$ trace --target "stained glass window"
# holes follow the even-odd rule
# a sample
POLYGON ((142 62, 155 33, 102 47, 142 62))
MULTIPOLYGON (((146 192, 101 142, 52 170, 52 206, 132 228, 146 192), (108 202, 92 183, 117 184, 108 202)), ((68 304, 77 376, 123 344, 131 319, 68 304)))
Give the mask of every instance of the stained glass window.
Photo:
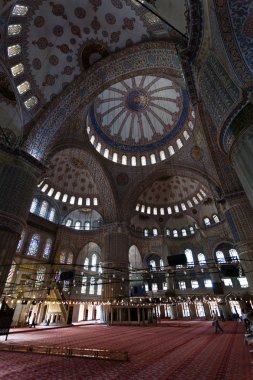
POLYGON ((51 208, 50 211, 49 216, 49 220, 52 221, 54 220, 55 212, 55 208, 51 208))
POLYGON ((61 251, 60 253, 60 257, 59 260, 61 264, 65 264, 66 256, 66 252, 65 251, 61 251))
POLYGON ((38 287, 42 285, 45 278, 46 268, 44 267, 39 267, 38 272, 37 270, 36 286, 38 287))
POLYGON ((41 205, 40 211, 40 215, 41 217, 45 217, 48 209, 48 202, 44 201, 43 201, 41 205))
POLYGON ((19 252, 20 252, 22 247, 25 235, 25 231, 22 232, 19 242, 18 241, 18 245, 16 251, 19 252))
POLYGON ((39 243, 39 241, 40 239, 38 234, 34 234, 31 239, 28 250, 28 253, 27 254, 31 256, 36 256, 38 251, 39 243))
POLYGON ((102 281, 100 278, 97 282, 97 295, 101 295, 102 293, 102 281))
POLYGON ((67 260, 67 264, 72 264, 73 262, 73 253, 70 252, 68 255, 67 260))
POLYGON ((199 253, 198 256, 198 260, 200 265, 206 265, 206 261, 205 256, 203 253, 199 253))
POLYGON ((97 267, 96 268, 97 262, 97 255, 95 254, 92 255, 91 269, 92 271, 96 271, 97 267))
POLYGON ((51 252, 52 244, 52 239, 50 238, 49 237, 46 241, 45 248, 44 246, 43 258, 48 258, 51 252))
POLYGON ((95 278, 93 277, 91 277, 90 281, 90 285, 89 294, 94 294, 95 290, 95 278))
POLYGON ((33 213, 37 210, 36 209, 38 203, 38 199, 36 198, 34 198, 31 205, 30 210, 31 213, 33 213))

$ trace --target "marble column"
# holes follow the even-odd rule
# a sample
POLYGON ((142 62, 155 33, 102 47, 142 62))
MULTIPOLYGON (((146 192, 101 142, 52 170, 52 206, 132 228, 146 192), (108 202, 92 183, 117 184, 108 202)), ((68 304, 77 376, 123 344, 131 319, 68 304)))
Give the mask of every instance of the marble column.
POLYGON ((243 187, 246 194, 252 207, 253 207, 253 153, 253 105, 249 122, 252 124, 248 126, 244 119, 244 124, 242 127, 242 131, 237 135, 230 152, 230 158, 233 166, 243 187))
POLYGON ((22 231, 25 227, 30 207, 36 188, 39 176, 44 167, 32 157, 22 151, 14 152, 0 146, 0 271, 1 275, 0 290, 0 296, 2 295, 9 271, 16 252, 16 248, 20 238, 22 231))
POLYGON ((253 293, 253 227, 253 209, 248 199, 244 194, 241 194, 236 197, 231 197, 227 200, 229 205, 226 210, 225 214, 228 224, 230 227, 233 238, 236 244, 235 247, 237 249, 240 259, 240 263, 244 271, 249 284, 249 290, 252 295, 253 293))

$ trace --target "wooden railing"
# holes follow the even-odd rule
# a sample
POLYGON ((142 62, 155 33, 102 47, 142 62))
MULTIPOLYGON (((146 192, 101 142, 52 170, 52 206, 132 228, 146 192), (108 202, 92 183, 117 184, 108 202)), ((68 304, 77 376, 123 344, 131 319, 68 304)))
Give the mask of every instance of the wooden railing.
POLYGON ((98 359, 108 360, 127 361, 128 359, 128 352, 123 351, 100 349, 96 349, 77 347, 54 346, 50 346, 46 345, 45 346, 12 344, 8 344, 2 343, 4 344, 0 344, 0 351, 4 351, 26 353, 31 353, 51 355, 71 357, 84 357, 98 359))

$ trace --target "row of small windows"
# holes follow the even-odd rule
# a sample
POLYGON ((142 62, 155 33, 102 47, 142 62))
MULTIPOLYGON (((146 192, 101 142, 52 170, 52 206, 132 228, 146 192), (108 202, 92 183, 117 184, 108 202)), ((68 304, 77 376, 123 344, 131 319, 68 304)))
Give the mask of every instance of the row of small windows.
POLYGON ((211 219, 207 217, 204 218, 203 221, 205 225, 205 226, 209 226, 213 223, 220 223, 220 219, 218 215, 217 214, 213 214, 211 218, 211 219))
MULTIPOLYGON (((233 248, 232 248, 228 251, 230 256, 225 258, 223 251, 217 250, 215 253, 215 257, 217 262, 223 264, 221 263, 233 262, 237 262, 239 261, 239 257, 237 251, 233 248)), ((148 266, 153 270, 163 270, 164 268, 164 264, 162 259, 160 259, 159 264, 159 266, 154 259, 152 259, 148 261, 148 266)), ((184 254, 185 252, 188 267, 193 267, 195 264, 192 251, 191 249, 185 249, 184 254)), ((202 266, 202 265, 206 265, 207 263, 205 256, 202 252, 197 255, 198 264, 202 266)), ((175 266, 178 268, 182 268, 184 266, 180 265, 175 266)))
POLYGON ((95 277, 90 277, 89 280, 87 276, 83 276, 82 280, 81 293, 84 294, 97 295, 101 295, 102 293, 102 281, 103 280, 99 279, 97 281, 96 283, 95 277))
POLYGON ((174 213, 178 213, 182 211, 186 211, 187 207, 191 208, 195 205, 199 204, 199 201, 203 201, 203 198, 206 197, 206 193, 201 189, 199 193, 197 193, 196 197, 193 197, 192 200, 188 200, 185 202, 180 203, 182 204, 172 206, 168 206, 167 208, 163 207, 157 208, 159 207, 154 207, 138 204, 136 206, 135 210, 138 212, 145 213, 151 215, 165 215, 165 213, 169 214, 170 215, 174 213))
POLYGON ((48 196, 52 197, 53 196, 55 200, 60 200, 64 203, 69 202, 69 204, 74 205, 83 206, 83 205, 87 206, 91 206, 92 205, 97 206, 98 204, 98 199, 97 197, 91 198, 90 197, 84 198, 80 197, 70 196, 67 194, 63 194, 59 191, 57 191, 53 188, 51 186, 50 188, 48 184, 41 185, 43 184, 41 183, 37 186, 41 187, 41 191, 44 193, 46 192, 48 196))
MULTIPOLYGON (((238 277, 237 280, 238 280, 241 287, 243 288, 247 288, 248 286, 248 282, 246 277, 238 277)), ((231 278, 224 278, 222 280, 225 286, 228 286, 233 287, 233 283, 231 278)), ((204 287, 207 288, 212 288, 213 286, 213 284, 211 280, 209 279, 204 279, 204 287)), ((184 281, 178 281, 178 286, 180 290, 184 290, 187 289, 186 282, 184 281)), ((196 289, 200 287, 199 282, 196 280, 191 280, 191 287, 192 289, 196 289)))
MULTIPOLYGON (((29 256, 37 256, 40 242, 40 236, 39 234, 35 234, 33 235, 32 236, 28 246, 27 255, 29 256)), ((42 258, 48 259, 50 255, 52 247, 52 240, 51 238, 47 238, 43 249, 42 258)), ((21 250, 24 240, 25 236, 25 232, 23 231, 16 250, 19 253, 21 250)))
MULTIPOLYGON (((150 290, 155 293, 159 291, 159 287, 157 283, 153 282, 151 286, 151 290, 150 288, 148 283, 145 283, 145 291, 149 293, 150 290)), ((242 288, 247 288, 249 285, 246 277, 238 277, 237 280, 238 280, 241 287, 242 288)), ((178 281, 177 285, 180 290, 186 290, 187 286, 185 281, 178 281)), ((221 280, 223 281, 225 286, 228 286, 233 287, 233 284, 231 278, 225 278, 221 280)), ((204 279, 204 287, 207 288, 212 288, 213 284, 211 280, 209 279, 204 279)), ((195 280, 191 280, 191 287, 192 289, 196 289, 200 287, 199 282, 200 281, 195 280)), ((160 290, 168 290, 168 286, 166 282, 162 282, 162 289, 160 290)))
MULTIPOLYGON (((156 164, 157 162, 165 160, 166 158, 174 155, 175 151, 174 146, 170 145, 167 153, 164 149, 159 152, 159 159, 155 153, 151 154, 148 158, 144 155, 140 157, 140 161, 138 164, 142 166, 146 166, 148 164, 156 164)), ((120 163, 123 165, 137 166, 137 157, 135 156, 128 157, 125 155, 119 156, 119 154, 115 152, 110 152, 108 148, 105 148, 103 154, 104 157, 111 160, 116 163, 120 163)), ((89 126, 87 128, 87 132, 90 136, 90 142, 101 155, 102 147, 100 142, 95 142, 95 135, 91 134, 91 130, 89 126)), ((182 141, 179 137, 176 141, 177 149, 180 149, 184 146, 182 141)), ((186 141, 190 138, 189 134, 186 130, 183 132, 183 136, 186 141)), ((192 121, 188 121, 188 126, 191 131, 194 127, 192 121)))
MULTIPOLYGON (((191 225, 188 229, 184 228, 180 230, 175 229, 171 230, 167 228, 165 230, 165 235, 169 237, 178 238, 190 236, 195 234, 196 231, 194 227, 192 226, 191 225)), ((146 227, 143 231, 143 233, 145 237, 152 236, 157 236, 159 235, 158 230, 157 228, 152 228, 154 229, 150 230, 147 228, 146 227)))
MULTIPOLYGON (((7 53, 9 58, 15 57, 21 54, 21 48, 20 44, 14 44, 7 47, 7 53)), ((13 7, 12 16, 24 16, 28 13, 28 8, 29 7, 17 4, 13 7)), ((13 37, 11 36, 16 36, 20 34, 22 29, 22 24, 12 24, 8 26, 8 36, 13 37)), ((11 72, 14 78, 18 77, 25 72, 24 66, 21 62, 11 67, 11 72)), ((20 95, 26 94, 31 88, 30 82, 26 80, 17 85, 17 89, 20 95)), ((24 101, 25 107, 29 110, 33 108, 38 102, 38 98, 33 95, 24 101)))
POLYGON ((42 201, 41 204, 37 198, 34 198, 31 205, 30 210, 31 213, 34 213, 42 217, 51 221, 54 221, 55 217, 55 209, 54 207, 50 207, 49 203, 46 201, 42 201))
POLYGON ((69 219, 66 220, 66 224, 64 224, 68 227, 74 227, 74 229, 79 230, 83 229, 86 230, 91 230, 91 223, 88 221, 84 222, 84 223, 83 227, 81 221, 76 221, 73 226, 73 220, 69 218, 69 219))

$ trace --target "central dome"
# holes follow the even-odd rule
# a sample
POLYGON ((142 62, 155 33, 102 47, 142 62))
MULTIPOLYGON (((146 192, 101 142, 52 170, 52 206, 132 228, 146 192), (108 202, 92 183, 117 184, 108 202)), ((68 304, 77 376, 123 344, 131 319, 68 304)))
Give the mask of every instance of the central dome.
MULTIPOLYGON (((182 140, 180 144, 175 142, 183 136, 185 129, 192 129, 193 123, 192 124, 193 115, 190 110, 190 105, 186 90, 180 87, 178 83, 172 79, 153 76, 135 76, 112 85, 100 93, 90 106, 87 123, 87 128, 91 143, 95 146, 98 151, 106 156, 103 152, 109 151, 108 158, 114 154, 121 155, 130 155, 128 162, 131 162, 131 157, 133 154, 137 157, 136 163, 138 166, 138 155, 147 154, 146 161, 148 163, 151 153, 155 154, 157 158, 154 163, 171 156, 172 154, 168 152, 174 152, 183 145, 182 140), (161 150, 164 150, 164 156, 160 157, 161 150)), ((189 136, 188 131, 185 138, 186 140, 189 136)))

